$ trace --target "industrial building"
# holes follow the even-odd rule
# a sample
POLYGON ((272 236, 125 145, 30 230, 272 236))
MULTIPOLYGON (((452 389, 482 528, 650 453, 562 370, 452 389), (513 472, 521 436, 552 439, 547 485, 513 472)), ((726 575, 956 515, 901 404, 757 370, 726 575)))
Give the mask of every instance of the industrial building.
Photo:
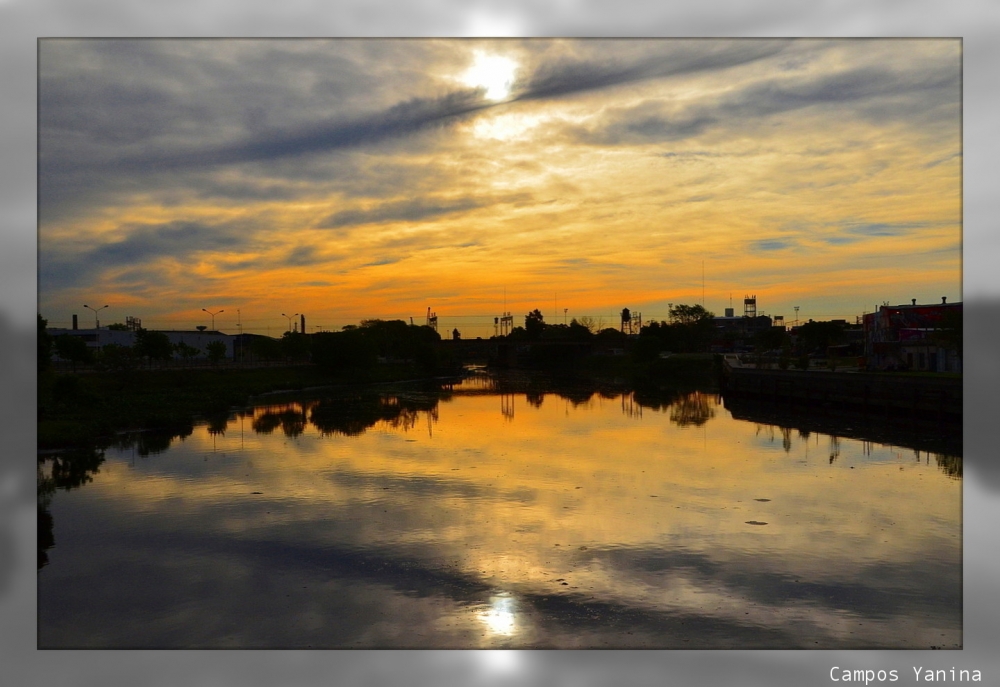
POLYGON ((961 344, 962 303, 947 303, 945 298, 938 304, 917 304, 914 298, 909 305, 881 305, 875 312, 866 314, 863 319, 866 364, 869 370, 907 370, 937 372, 962 372, 961 344))

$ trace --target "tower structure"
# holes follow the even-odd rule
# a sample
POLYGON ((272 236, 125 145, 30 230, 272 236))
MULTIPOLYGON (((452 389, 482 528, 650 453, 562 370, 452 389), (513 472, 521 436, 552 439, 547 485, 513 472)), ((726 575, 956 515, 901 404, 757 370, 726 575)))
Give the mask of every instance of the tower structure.
POLYGON ((632 314, 629 333, 634 335, 638 335, 641 331, 641 327, 642 317, 640 312, 633 312, 632 314))
POLYGON ((756 296, 745 295, 744 302, 744 317, 752 319, 755 319, 757 315, 756 300, 756 296))
POLYGON ((438 317, 436 312, 432 312, 430 307, 427 307, 426 325, 432 328, 435 332, 438 331, 438 317))
POLYGON ((503 336, 509 335, 513 328, 513 318, 511 312, 505 311, 499 319, 499 323, 500 335, 503 336))

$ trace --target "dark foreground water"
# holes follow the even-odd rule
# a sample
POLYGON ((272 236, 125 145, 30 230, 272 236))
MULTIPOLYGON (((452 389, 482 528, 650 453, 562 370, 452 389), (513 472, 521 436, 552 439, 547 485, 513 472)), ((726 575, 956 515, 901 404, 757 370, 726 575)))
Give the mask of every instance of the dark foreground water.
POLYGON ((553 393, 498 388, 490 379, 476 378, 443 393, 412 389, 273 400, 171 437, 140 435, 104 452, 40 457, 38 641, 40 647, 372 647, 950 648, 961 646, 961 448, 948 455, 733 418, 718 396, 696 393, 651 401, 632 393, 578 389, 553 393))

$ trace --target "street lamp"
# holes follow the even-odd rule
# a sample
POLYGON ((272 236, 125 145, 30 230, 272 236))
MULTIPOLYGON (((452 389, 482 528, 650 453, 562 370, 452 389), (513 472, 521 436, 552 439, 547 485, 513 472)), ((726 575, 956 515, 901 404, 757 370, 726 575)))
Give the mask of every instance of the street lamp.
POLYGON ((89 309, 93 311, 95 315, 95 329, 99 329, 99 325, 97 313, 101 310, 109 307, 109 305, 106 305, 99 308, 95 309, 85 304, 83 307, 89 309))
POLYGON ((220 310, 214 313, 203 308, 202 310, 207 313, 212 317, 212 330, 215 331, 214 320, 214 316, 223 312, 224 312, 224 310, 220 310))
POLYGON ((286 317, 288 320, 288 331, 291 332, 292 328, 291 322, 292 318, 299 316, 299 313, 296 313, 291 316, 285 315, 287 314, 282 313, 282 316, 286 317))

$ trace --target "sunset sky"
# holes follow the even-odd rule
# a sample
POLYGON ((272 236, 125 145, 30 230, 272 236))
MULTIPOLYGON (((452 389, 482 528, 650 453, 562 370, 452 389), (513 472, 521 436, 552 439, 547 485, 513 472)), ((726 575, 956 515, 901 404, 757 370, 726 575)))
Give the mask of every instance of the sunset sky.
POLYGON ((961 300, 961 42, 957 40, 113 40, 44 39, 39 50, 39 310, 54 326, 68 326, 74 312, 87 327, 94 317, 83 305, 103 306, 102 325, 136 315, 152 328, 188 328, 211 321, 201 308, 217 311, 216 328, 235 334, 238 313, 243 330, 277 335, 288 326, 281 314, 306 313, 309 331, 332 329, 367 318, 423 319, 428 306, 439 314, 442 330, 488 337, 505 304, 518 322, 535 307, 551 322, 586 315, 613 325, 622 306, 642 313, 644 319, 666 319, 669 303, 702 303, 719 315, 731 304, 741 315, 744 294, 756 294, 759 311, 787 318, 853 318, 883 302, 961 300))

